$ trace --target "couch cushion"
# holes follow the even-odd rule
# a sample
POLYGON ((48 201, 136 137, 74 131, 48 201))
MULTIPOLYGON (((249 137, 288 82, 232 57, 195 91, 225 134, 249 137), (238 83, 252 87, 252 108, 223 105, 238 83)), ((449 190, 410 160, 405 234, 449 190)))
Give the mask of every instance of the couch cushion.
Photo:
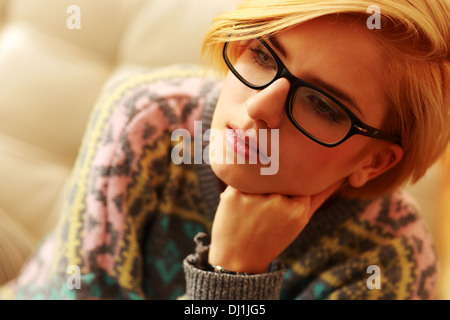
POLYGON ((0 118, 8 121, 0 121, 0 132, 7 134, 64 157, 74 159, 77 153, 80 141, 91 109, 104 82, 110 74, 110 68, 87 51, 59 40, 39 31, 24 23, 16 22, 7 24, 0 36, 0 82, 2 86, 0 90, 0 118))
POLYGON ((118 60, 121 65, 135 64, 150 67, 169 65, 175 63, 200 63, 200 57, 202 40, 214 17, 226 10, 230 10, 237 4, 237 0, 165 0, 163 1, 145 1, 133 19, 129 21, 118 49, 118 60))
POLYGON ((18 271, 34 248, 36 243, 36 239, 18 223, 2 210, 0 210, 0 285, 3 284, 17 275, 18 271))
POLYGON ((0 208, 12 215, 12 218, 37 238, 41 237, 51 230, 58 218, 57 208, 58 200, 62 195, 65 182, 73 164, 50 152, 0 133, 0 208))
MULTIPOLYGON (((145 0, 94 0, 96 1, 88 0, 14 0, 7 3, 7 17, 9 21, 18 22, 23 22, 29 25, 34 29, 46 34, 54 38, 90 52, 105 63, 110 64, 114 62, 118 44, 120 40, 125 27, 130 21, 145 0), (80 29, 71 29, 67 27, 67 21, 72 21, 73 11, 67 10, 71 5, 75 5, 79 8, 80 16, 80 29)), ((153 2, 162 2, 160 1, 150 1, 153 2)))

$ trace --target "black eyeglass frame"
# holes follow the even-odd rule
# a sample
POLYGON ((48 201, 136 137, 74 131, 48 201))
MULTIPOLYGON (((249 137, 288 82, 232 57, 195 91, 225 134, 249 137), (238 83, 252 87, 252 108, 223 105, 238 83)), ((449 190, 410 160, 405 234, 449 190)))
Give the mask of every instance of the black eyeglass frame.
POLYGON ((318 87, 295 76, 289 71, 281 60, 271 47, 260 37, 256 37, 267 49, 272 55, 276 61, 278 70, 276 74, 272 80, 266 84, 261 86, 256 86, 245 80, 233 66, 227 55, 227 48, 230 42, 225 42, 223 50, 223 57, 230 71, 244 84, 248 87, 255 90, 263 90, 280 78, 286 78, 291 84, 288 94, 285 110, 288 117, 292 124, 300 131, 309 138, 318 143, 326 147, 336 147, 354 135, 358 134, 369 137, 393 142, 397 144, 401 145, 400 139, 397 137, 368 125, 362 121, 342 103, 330 94, 318 87), (292 112, 292 103, 296 90, 300 87, 307 87, 317 91, 334 102, 344 110, 351 120, 351 126, 347 134, 339 141, 332 143, 328 143, 324 142, 312 135, 299 125, 295 119, 292 112))

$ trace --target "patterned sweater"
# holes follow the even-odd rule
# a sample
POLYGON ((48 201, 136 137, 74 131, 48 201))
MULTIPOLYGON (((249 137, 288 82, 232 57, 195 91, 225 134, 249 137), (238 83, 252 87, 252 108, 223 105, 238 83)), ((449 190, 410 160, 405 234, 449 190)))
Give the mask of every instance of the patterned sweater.
POLYGON ((260 275, 225 275, 202 270, 197 266, 194 237, 200 232, 209 234, 222 187, 207 164, 175 164, 171 159, 171 151, 178 143, 170 138, 176 128, 184 128, 194 135, 194 121, 202 120, 203 130, 208 129, 221 85, 194 66, 174 66, 150 71, 140 71, 133 75, 110 84, 105 88, 92 114, 65 196, 59 223, 53 232, 46 237, 26 264, 17 278, 0 288, 0 299, 175 299, 181 297, 207 299, 228 298, 287 299, 422 299, 433 298, 437 277, 437 261, 430 235, 418 214, 414 201, 403 191, 387 196, 365 201, 337 198, 329 201, 321 207, 298 237, 279 257, 284 269, 260 275))

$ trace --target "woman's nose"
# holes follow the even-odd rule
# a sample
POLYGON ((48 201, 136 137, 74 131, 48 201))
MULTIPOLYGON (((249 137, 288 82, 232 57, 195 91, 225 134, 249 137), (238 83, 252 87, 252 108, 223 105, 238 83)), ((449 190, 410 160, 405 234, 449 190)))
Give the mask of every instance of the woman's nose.
POLYGON ((285 114, 284 110, 290 86, 289 81, 285 78, 280 78, 266 88, 260 91, 251 97, 246 102, 246 106, 249 117, 256 121, 263 121, 268 128, 278 128, 285 114))

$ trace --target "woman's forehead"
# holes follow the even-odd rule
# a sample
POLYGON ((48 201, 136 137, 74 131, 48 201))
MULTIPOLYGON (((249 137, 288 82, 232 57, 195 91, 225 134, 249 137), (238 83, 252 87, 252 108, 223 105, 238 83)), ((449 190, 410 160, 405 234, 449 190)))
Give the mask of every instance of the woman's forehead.
POLYGON ((285 31, 279 33, 268 41, 290 71, 296 76, 319 86, 323 83, 339 90, 333 90, 345 93, 340 96, 347 96, 358 108, 350 108, 360 114, 371 114, 365 110, 375 105, 384 104, 384 90, 380 65, 381 49, 379 44, 365 27, 342 22, 332 18, 325 17, 312 20, 285 31))

